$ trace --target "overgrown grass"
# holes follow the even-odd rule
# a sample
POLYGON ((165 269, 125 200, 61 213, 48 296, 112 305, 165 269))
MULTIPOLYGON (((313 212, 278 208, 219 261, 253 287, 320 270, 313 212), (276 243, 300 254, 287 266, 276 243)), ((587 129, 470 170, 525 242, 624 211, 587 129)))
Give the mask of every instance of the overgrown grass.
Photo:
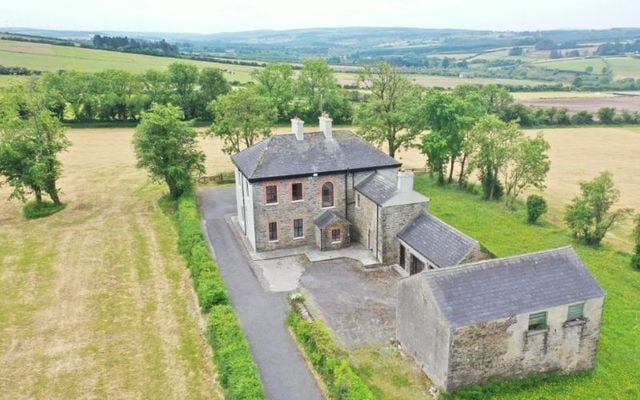
POLYGON ((187 193, 180 198, 177 205, 176 218, 178 226, 178 249, 187 262, 202 311, 205 313, 210 312, 207 334, 208 341, 213 349, 215 362, 220 372, 220 380, 228 400, 257 400, 265 398, 264 391, 255 362, 235 312, 229 305, 229 298, 226 287, 216 264, 209 251, 202 231, 197 203, 193 193, 187 193))
POLYGON ((47 201, 43 201, 39 203, 35 201, 31 201, 26 203, 23 207, 23 216, 27 219, 34 219, 46 217, 56 213, 64 209, 66 206, 64 203, 60 204, 55 204, 52 202, 47 201))
POLYGON ((354 371, 348 360, 347 354, 337 347, 326 328, 320 321, 305 321, 294 311, 290 311, 288 319, 288 323, 304 350, 311 363, 322 378, 327 387, 331 399, 338 400, 374 400, 375 398, 372 392, 354 371))
POLYGON ((579 374, 531 378, 526 380, 489 385, 483 389, 473 388, 459 390, 451 398, 482 399, 636 399, 640 397, 640 273, 630 267, 630 255, 612 249, 606 245, 596 248, 588 247, 572 241, 567 230, 546 222, 535 225, 526 224, 526 212, 523 206, 513 212, 507 210, 503 204, 482 201, 477 195, 449 187, 438 187, 425 175, 416 176, 416 189, 431 198, 431 212, 467 234, 479 240, 490 251, 500 257, 572 245, 606 292, 604 315, 596 367, 593 371, 579 374))

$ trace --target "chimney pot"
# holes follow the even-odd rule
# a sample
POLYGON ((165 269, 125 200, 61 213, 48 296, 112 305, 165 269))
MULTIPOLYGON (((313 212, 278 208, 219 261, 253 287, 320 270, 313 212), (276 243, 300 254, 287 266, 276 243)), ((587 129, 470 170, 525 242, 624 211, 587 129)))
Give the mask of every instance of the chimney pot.
POLYGON ((297 140, 302 141, 300 140, 304 140, 304 121, 303 121, 298 117, 294 117, 296 118, 291 119, 292 130, 295 135, 297 140))

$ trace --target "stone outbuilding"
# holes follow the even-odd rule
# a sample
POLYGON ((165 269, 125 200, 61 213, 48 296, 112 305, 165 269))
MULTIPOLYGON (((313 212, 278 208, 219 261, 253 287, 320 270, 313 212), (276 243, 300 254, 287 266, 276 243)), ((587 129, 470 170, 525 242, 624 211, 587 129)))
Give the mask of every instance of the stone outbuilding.
POLYGON ((531 374, 555 371, 563 373, 589 369, 594 366, 600 330, 604 293, 572 248, 567 247, 553 250, 500 259, 488 260, 440 269, 428 270, 401 280, 398 287, 397 320, 397 337, 407 354, 411 355, 436 385, 448 391, 470 384, 482 383, 492 376, 501 379, 521 377, 531 374))

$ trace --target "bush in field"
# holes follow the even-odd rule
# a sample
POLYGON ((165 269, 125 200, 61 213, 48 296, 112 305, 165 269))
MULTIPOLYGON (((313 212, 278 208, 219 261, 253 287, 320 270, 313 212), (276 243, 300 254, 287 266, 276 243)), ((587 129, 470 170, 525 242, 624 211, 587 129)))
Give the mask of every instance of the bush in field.
POLYGON ((214 306, 211 311, 208 328, 207 338, 214 351, 214 356, 219 370, 221 383, 225 389, 226 400, 257 400, 265 398, 264 390, 260 381, 257 368, 252 357, 249 347, 237 318, 232 308, 227 305, 214 306))
POLYGON ((297 338, 301 343, 309 359, 316 370, 322 377, 328 388, 330 398, 337 400, 373 400, 374 396, 370 389, 353 370, 344 353, 335 344, 330 334, 321 322, 316 321, 312 322, 305 321, 292 311, 289 315, 288 322, 297 338))
POLYGON ((638 214, 635 219, 635 226, 633 235, 635 244, 635 253, 632 258, 631 265, 636 269, 640 270, 640 214, 638 214))
POLYGON ((527 222, 531 224, 535 224, 543 214, 547 212, 547 204, 543 197, 538 195, 529 195, 526 202, 527 212, 527 222))
POLYGON ((620 219, 632 211, 629 209, 619 209, 611 212, 612 206, 616 203, 620 195, 619 191, 615 188, 612 175, 608 172, 604 172, 591 181, 580 183, 582 194, 574 198, 571 204, 567 207, 565 215, 565 221, 569 227, 574 237, 583 241, 589 245, 599 245, 609 229, 620 219))

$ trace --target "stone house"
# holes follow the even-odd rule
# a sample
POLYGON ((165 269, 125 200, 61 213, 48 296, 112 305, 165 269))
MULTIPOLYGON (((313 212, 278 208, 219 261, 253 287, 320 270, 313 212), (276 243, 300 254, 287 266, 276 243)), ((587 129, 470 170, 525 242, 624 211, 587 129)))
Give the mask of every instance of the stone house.
MULTIPOLYGON (((292 119, 292 134, 274 135, 232 156, 232 160, 236 168, 236 196, 238 223, 255 251, 265 251, 302 246, 315 246, 322 250, 336 250, 357 242, 368 248, 379 262, 386 265, 397 264, 409 269, 409 260, 413 260, 413 273, 429 267, 439 267, 449 262, 436 255, 424 254, 425 250, 440 251, 437 247, 410 248, 412 242, 401 244, 398 234, 408 226, 420 225, 424 222, 434 223, 435 217, 425 219, 429 199, 413 190, 413 172, 400 170, 401 164, 349 130, 332 130, 332 120, 325 113, 319 118, 320 130, 316 132, 304 132, 301 119, 292 119)), ((456 243, 448 244, 449 239, 459 240, 457 231, 452 235, 447 235, 438 242, 445 245, 442 250, 457 249, 466 256, 477 243, 469 240, 462 244, 456 243)), ((445 231, 449 226, 441 222, 440 231, 445 231)))
POLYGON ((594 366, 598 342, 603 305, 604 293, 571 247, 512 257, 489 260, 422 272, 400 281, 398 291, 397 318, 397 337, 406 352, 412 356, 436 385, 448 391, 465 385, 485 382, 489 377, 508 378, 522 377, 529 374, 555 371, 563 373, 589 369, 594 366))

